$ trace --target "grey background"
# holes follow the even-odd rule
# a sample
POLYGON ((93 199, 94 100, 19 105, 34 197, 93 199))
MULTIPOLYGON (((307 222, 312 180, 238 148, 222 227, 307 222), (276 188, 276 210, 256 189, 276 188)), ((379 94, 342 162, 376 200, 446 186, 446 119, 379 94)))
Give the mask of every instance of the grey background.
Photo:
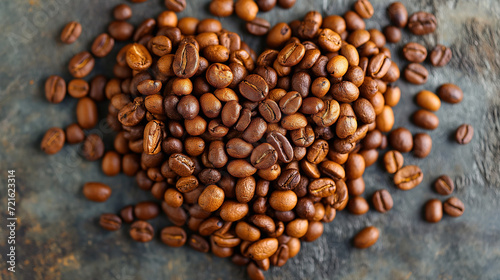
MULTIPOLYGON (((152 197, 137 188, 133 180, 123 175, 108 179, 100 172, 100 162, 86 162, 79 157, 79 146, 65 146, 61 152, 49 157, 40 151, 39 143, 45 131, 52 126, 65 127, 75 121, 74 110, 77 101, 68 97, 59 105, 48 104, 43 95, 43 83, 50 74, 62 75, 69 82, 66 65, 73 54, 90 47, 93 37, 107 29, 112 7, 123 1, 16 0, 0 2, 0 238, 0 279, 237 279, 246 277, 244 269, 235 266, 228 260, 196 252, 187 247, 175 249, 167 247, 157 240, 144 245, 132 242, 125 229, 112 233, 105 232, 97 226, 97 217, 104 212, 117 212, 122 206, 152 197), (17 271, 14 275, 6 270, 6 194, 7 172, 10 168, 16 170, 17 190, 17 271), (90 180, 101 181, 112 186, 114 192, 108 203, 98 204, 85 200, 80 192, 83 183, 90 180), (83 24, 83 34, 73 45, 64 45, 57 40, 65 23, 75 19, 83 24)), ((410 86, 402 80, 398 82, 403 94, 400 104, 395 108, 396 127, 405 125, 415 132, 422 131, 409 123, 409 114, 417 109, 412 97, 421 89, 435 90, 441 83, 454 82, 466 93, 463 102, 457 105, 443 104, 438 113, 441 127, 429 133, 434 140, 432 155, 423 161, 405 154, 406 164, 419 164, 425 173, 424 182, 417 188, 407 192, 398 191, 391 183, 391 177, 378 166, 369 167, 365 174, 366 186, 365 197, 369 197, 376 189, 387 188, 393 195, 395 206, 387 215, 372 211, 360 218, 341 211, 333 222, 325 226, 325 234, 316 242, 303 245, 300 254, 280 269, 272 269, 265 274, 271 279, 500 279, 500 261, 500 97, 499 90, 500 60, 500 2, 496 0, 438 0, 415 1, 405 0, 409 13, 423 10, 437 14, 439 25, 435 34, 417 38, 405 32, 403 42, 390 46, 401 69, 405 65, 399 53, 404 43, 413 40, 430 47, 440 43, 451 46, 454 56, 447 68, 433 68, 426 64, 432 75, 424 86, 410 86), (455 195, 465 202, 466 210, 462 217, 453 219, 446 216, 439 224, 427 224, 422 219, 422 206, 430 198, 447 199, 432 192, 431 183, 441 174, 447 174, 454 178, 456 189, 455 195), (376 245, 366 250, 353 249, 350 242, 353 235, 367 225, 377 226, 382 234, 376 245), (455 128, 466 121, 475 127, 475 137, 470 145, 460 146, 452 140, 455 128)), ((324 14, 343 14, 355 1, 299 1, 292 10, 277 9, 260 15, 273 23, 301 18, 308 10, 317 9, 324 14)), ((136 24, 147 17, 156 17, 164 8, 162 1, 150 0, 141 4, 133 4, 134 15, 131 21, 136 24)), ((388 24, 385 11, 389 1, 371 0, 376 10, 375 17, 367 21, 367 28, 381 28, 388 24)), ((208 1, 189 1, 189 6, 180 16, 210 17, 207 10, 208 1)), ((109 73, 114 59, 112 55, 105 59, 98 59, 93 74, 109 73)), ((234 17, 221 19, 225 28, 241 32, 243 23, 234 17)), ((157 230, 169 223, 162 216, 152 222, 157 230)), ((243 39, 254 47, 259 46, 259 40, 243 34, 243 39)), ((108 134, 104 122, 92 132, 108 134)))

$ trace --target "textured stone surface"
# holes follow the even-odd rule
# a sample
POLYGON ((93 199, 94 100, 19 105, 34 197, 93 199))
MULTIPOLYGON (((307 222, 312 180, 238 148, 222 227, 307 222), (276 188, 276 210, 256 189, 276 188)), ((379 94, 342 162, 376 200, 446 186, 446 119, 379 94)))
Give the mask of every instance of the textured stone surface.
MULTIPOLYGON (((117 212, 123 205, 150 198, 149 194, 138 189, 133 180, 123 175, 107 179, 102 173, 98 162, 87 162, 80 158, 78 145, 67 146, 58 154, 48 157, 39 150, 39 143, 45 131, 52 126, 64 127, 75 121, 74 112, 76 100, 68 97, 59 105, 48 104, 43 95, 43 83, 50 74, 59 74, 69 81, 66 65, 73 54, 90 47, 93 37, 106 30, 112 7, 121 1, 18 0, 0 2, 0 173, 1 220, 0 243, 0 279, 240 279, 246 277, 244 269, 235 266, 228 260, 196 252, 188 248, 168 248, 157 240, 144 245, 132 242, 125 229, 111 233, 105 232, 97 226, 97 217, 104 212, 117 212), (15 169, 17 178, 17 271, 14 275, 6 271, 6 183, 8 169, 15 169), (81 193, 82 184, 89 180, 102 181, 112 186, 114 193, 106 204, 98 204, 86 201, 81 193), (64 25, 73 19, 83 24, 82 36, 73 45, 63 45, 57 39, 64 25)), ((378 188, 388 188, 394 199, 394 208, 387 215, 372 211, 359 218, 342 211, 331 224, 326 225, 324 235, 316 242, 303 245, 300 254, 280 269, 272 269, 265 274, 272 279, 497 279, 500 272, 500 201, 500 56, 500 2, 496 0, 434 0, 417 1, 403 0, 410 12, 425 10, 436 14, 439 24, 436 34, 418 38, 405 32, 404 41, 391 47, 398 65, 405 66, 399 51, 406 42, 414 40, 430 47, 440 43, 452 47, 454 57, 447 68, 433 68, 426 64, 432 75, 425 86, 410 86, 403 81, 397 82, 403 92, 401 103, 395 108, 396 126, 407 126, 414 132, 422 131, 409 123, 409 114, 417 108, 413 101, 414 95, 421 89, 435 90, 443 82, 454 82, 466 93, 463 102, 456 105, 444 104, 437 114, 441 121, 439 129, 429 132, 434 141, 432 155, 423 161, 405 154, 406 164, 419 164, 425 173, 424 181, 419 187, 407 192, 397 190, 391 183, 391 176, 383 172, 380 164, 369 168, 365 174, 367 198, 378 188), (432 191, 431 184, 440 174, 447 174, 454 178, 456 189, 455 195, 464 201, 467 210, 461 218, 446 217, 438 224, 426 224, 422 218, 422 205, 430 198, 444 199, 432 191), (353 249, 350 242, 353 235, 366 225, 378 226, 382 234, 376 245, 366 250, 353 249), (462 147, 452 140, 455 129, 464 122, 472 124, 477 132, 471 144, 462 147)), ((292 10, 277 9, 262 15, 273 23, 299 18, 313 8, 325 14, 340 14, 346 11, 354 1, 327 1, 300 0, 292 10)), ((156 17, 163 8, 159 0, 152 0, 135 6, 132 22, 139 23, 144 17, 156 17)), ((375 17, 367 21, 367 28, 381 28, 388 24, 385 13, 389 1, 371 0, 377 12, 375 17)), ((181 16, 209 17, 207 10, 208 1, 191 1, 181 16)), ((115 59, 111 56, 97 60, 95 73, 109 73, 115 59)), ((225 28, 242 32, 243 22, 232 17, 221 20, 225 28)), ((163 217, 151 222, 157 230, 168 224, 163 217)), ((243 39, 255 48, 261 43, 248 35, 242 35, 243 39)), ((102 124, 92 132, 109 133, 102 124)))

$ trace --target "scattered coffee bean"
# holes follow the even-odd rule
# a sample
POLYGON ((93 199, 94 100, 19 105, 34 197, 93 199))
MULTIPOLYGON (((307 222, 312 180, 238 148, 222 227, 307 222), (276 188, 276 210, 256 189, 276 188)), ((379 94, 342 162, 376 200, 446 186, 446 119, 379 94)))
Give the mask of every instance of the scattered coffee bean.
POLYGON ((59 128, 54 127, 54 128, 49 129, 45 134, 41 142, 41 148, 45 153, 50 155, 55 154, 61 150, 64 145, 65 141, 65 134, 63 130, 59 128))
POLYGON ((424 133, 418 133, 414 135, 413 142, 414 143, 413 148, 413 152, 415 156, 419 158, 423 158, 427 157, 430 153, 432 149, 432 139, 428 134, 424 133))
POLYGON ((411 83, 416 85, 425 84, 427 81, 429 74, 427 70, 423 65, 416 63, 410 63, 404 70, 404 75, 406 80, 411 83))
POLYGON ((82 31, 82 27, 81 24, 75 21, 72 21, 67 24, 62 31, 60 37, 61 41, 66 44, 71 44, 75 42, 79 37, 80 36, 82 31))
POLYGON ((394 177, 394 182, 397 187, 402 190, 408 190, 412 189, 417 186, 422 182, 423 178, 423 173, 420 168, 420 167, 414 165, 410 165, 402 168, 397 171, 394 177))
POLYGON ((438 91, 438 95, 443 101, 448 103, 455 104, 461 102, 463 98, 463 91, 457 86, 453 84, 444 84, 439 87, 438 91))
POLYGON ((435 223, 439 222, 442 218, 443 214, 443 206, 442 202, 436 199, 430 199, 425 205, 424 211, 425 215, 425 220, 430 223, 435 223))
POLYGON ((457 128, 455 135, 455 138, 458 144, 464 145, 467 144, 471 142, 474 134, 474 129, 471 125, 467 124, 462 124, 461 126, 457 128))
POLYGON ((451 49, 445 46, 441 45, 436 45, 432 51, 430 55, 430 60, 433 66, 440 67, 442 67, 448 64, 452 57, 452 53, 451 49))
POLYGON ((379 230, 375 227, 371 226, 369 226, 360 231, 353 239, 353 243, 356 248, 362 249, 367 248, 372 246, 376 243, 378 239, 380 234, 379 230))
POLYGON ((442 195, 449 195, 453 192, 455 187, 453 181, 449 176, 445 175, 441 175, 434 183, 434 188, 436 192, 442 195))
POLYGON ((130 229, 129 233, 132 239, 138 242, 148 242, 152 240, 154 236, 154 230, 150 223, 149 223, 145 221, 135 221, 130 227, 130 229))
POLYGON ((83 189, 83 193, 86 198, 92 201, 99 202, 103 202, 107 200, 110 196, 112 191, 110 187, 102 183, 94 182, 89 182, 84 185, 83 189))
POLYGON ((121 227, 122 221, 120 217, 114 214, 107 213, 100 215, 99 223, 101 227, 109 231, 115 231, 120 229, 121 227))
POLYGON ((372 202, 375 209, 377 211, 381 213, 385 213, 391 209, 392 209, 393 205, 393 201, 392 197, 388 191, 384 189, 375 192, 372 197, 372 202))
POLYGON ((464 213, 465 207, 462 201, 459 199, 455 197, 451 197, 443 203, 443 208, 444 212, 450 216, 454 217, 458 217, 462 215, 464 213))
POLYGON ((431 33, 435 31, 437 27, 437 21, 434 15, 426 12, 421 11, 413 14, 409 17, 407 26, 411 33, 418 35, 425 35, 431 33))

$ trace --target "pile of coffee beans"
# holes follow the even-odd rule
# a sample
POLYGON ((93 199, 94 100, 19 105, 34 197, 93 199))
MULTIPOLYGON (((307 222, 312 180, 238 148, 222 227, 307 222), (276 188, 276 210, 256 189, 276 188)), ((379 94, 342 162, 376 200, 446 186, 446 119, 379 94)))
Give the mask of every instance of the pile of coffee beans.
MULTIPOLYGON (((324 17, 317 11, 308 12, 303 19, 277 23, 273 28, 265 21, 255 17, 258 11, 268 11, 277 4, 289 9, 296 1, 213 0, 209 9, 218 16, 229 16, 234 12, 245 21, 248 31, 255 35, 266 35, 267 49, 258 55, 243 42, 238 34, 225 30, 217 19, 176 18, 186 6, 185 0, 165 0, 167 10, 135 27, 126 21, 133 15, 129 5, 118 5, 113 11, 114 21, 109 24, 108 31, 97 36, 90 50, 75 54, 67 68, 74 78, 68 84, 59 76, 48 77, 45 86, 46 99, 52 103, 60 103, 67 94, 79 99, 76 110, 76 122, 65 129, 50 128, 42 139, 41 148, 48 154, 56 154, 66 144, 82 143, 82 155, 89 161, 101 160, 103 173, 111 177, 121 173, 135 177, 138 186, 157 199, 126 206, 118 214, 104 213, 98 222, 104 229, 114 231, 129 223, 130 238, 139 242, 150 242, 158 233, 162 242, 171 247, 187 245, 201 252, 211 252, 219 257, 230 257, 235 264, 246 266, 251 279, 264 279, 263 273, 271 266, 282 266, 300 251, 301 241, 314 241, 322 235, 325 223, 333 222, 337 212, 345 209, 356 216, 369 212, 370 203, 362 196, 365 190, 364 171, 378 160, 380 151, 393 147, 383 155, 383 164, 399 190, 411 190, 422 182, 424 174, 417 165, 404 165, 403 153, 413 152, 415 157, 424 158, 431 154, 432 138, 426 133, 413 134, 404 127, 393 128, 395 120, 393 109, 400 101, 401 91, 395 84, 401 72, 385 42, 399 42, 404 27, 417 36, 428 34, 436 30, 437 20, 431 13, 417 12, 409 16, 403 4, 397 2, 389 5, 388 14, 392 24, 382 30, 365 30, 365 20, 373 17, 374 9, 368 0, 358 0, 344 16, 332 15, 324 17), (107 124, 116 131, 114 150, 106 151, 101 136, 83 131, 94 128, 100 119, 97 108, 99 101, 108 103, 107 124), (84 81, 93 70, 96 58, 107 56, 115 46, 115 41, 131 41, 118 51, 111 79, 99 75, 84 81), (173 224, 158 231, 147 221, 159 216, 162 211, 173 224)), ((463 100, 463 92, 456 85, 444 84, 435 94, 425 90, 417 94, 416 102, 421 108, 411 118, 418 127, 431 130, 438 127, 439 119, 433 112, 439 110, 442 101, 454 104, 463 100)), ((403 55, 411 63, 402 71, 406 81, 415 84, 424 84, 430 73, 421 63, 427 59, 428 49, 413 41, 403 47, 403 55)), ((444 212, 453 217, 461 216, 465 207, 457 197, 451 197, 443 203, 435 198, 425 205, 425 220, 438 223, 444 212)), ((90 201, 105 202, 112 194, 113 188, 97 181, 84 184, 83 193, 90 201)), ((381 213, 389 212, 395 205, 388 189, 379 189, 371 198, 372 208, 381 213)), ((376 243, 381 232, 371 225, 359 232, 352 242, 356 248, 367 248, 376 243)), ((450 48, 439 45, 430 51, 431 65, 445 66, 452 57, 450 48)), ((77 22, 71 22, 64 28, 60 39, 66 43, 74 42, 83 30, 77 22)), ((440 195, 450 195, 454 189, 453 180, 444 174, 436 181, 434 188, 440 195)), ((463 124, 456 132, 457 143, 468 144, 473 136, 473 127, 463 124)))

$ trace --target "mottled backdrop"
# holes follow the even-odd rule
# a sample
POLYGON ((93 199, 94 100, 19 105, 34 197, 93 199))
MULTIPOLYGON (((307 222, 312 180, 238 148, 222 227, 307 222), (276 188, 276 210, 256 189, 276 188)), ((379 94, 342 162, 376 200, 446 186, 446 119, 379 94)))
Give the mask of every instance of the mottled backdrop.
MULTIPOLYGON (((90 48, 93 37, 107 29, 112 7, 123 1, 18 0, 0 1, 0 247, 0 279, 238 279, 246 277, 244 269, 235 266, 228 260, 196 252, 189 248, 168 248, 159 241, 142 244, 133 243, 125 230, 109 233, 98 227, 96 218, 103 212, 117 212, 123 205, 151 197, 125 176, 107 178, 101 173, 99 162, 86 162, 80 158, 78 146, 68 146, 52 157, 40 152, 39 143, 45 131, 52 126, 64 127, 75 121, 74 110, 77 101, 68 97, 59 105, 48 104, 43 95, 43 83, 50 74, 62 75, 69 82, 66 64, 74 53, 90 48), (14 275, 6 270, 6 196, 7 172, 15 168, 17 183, 17 270, 14 275), (99 204, 86 201, 81 193, 82 184, 89 180, 102 181, 112 186, 114 193, 107 203, 99 204), (83 24, 83 34, 73 45, 64 45, 58 41, 59 34, 65 24, 73 19, 83 24)), ((433 139, 433 153, 423 161, 406 154, 406 164, 420 164, 425 174, 424 181, 418 188, 405 192, 397 190, 391 182, 391 177, 378 166, 370 167, 365 174, 367 197, 379 188, 389 188, 396 206, 387 215, 372 211, 360 218, 342 211, 333 222, 325 227, 325 233, 316 243, 304 244, 300 254, 280 269, 272 269, 265 274, 272 279, 500 279, 500 261, 500 81, 500 2, 496 0, 430 0, 418 1, 404 0, 410 13, 420 10, 435 13, 439 22, 437 33, 422 37, 415 37, 405 32, 404 41, 391 47, 400 66, 404 66, 400 53, 402 46, 411 39, 430 47, 438 43, 450 46, 455 56, 447 68, 429 68, 432 75, 425 86, 410 86, 402 81, 397 82, 402 90, 402 100, 395 110, 397 126, 408 126, 414 133, 421 130, 409 123, 409 114, 417 108, 413 101, 414 95, 421 89, 435 90, 441 83, 454 82, 464 90, 465 99, 458 105, 443 104, 439 112, 440 128, 429 133, 433 139), (466 210, 462 217, 453 219, 446 216, 439 224, 427 224, 422 219, 422 206, 429 198, 441 198, 430 189, 432 181, 444 172, 453 177, 457 187, 454 194, 465 202, 466 210), (381 229, 381 236, 376 245, 366 250, 353 249, 350 242, 353 235, 368 224, 381 229), (464 122, 471 123, 476 129, 473 143, 461 147, 453 141, 454 129, 464 122)), ((275 9, 271 12, 259 15, 273 23, 301 18, 308 10, 317 9, 324 15, 344 13, 354 1, 311 1, 299 0, 292 10, 275 9)), ((151 0, 134 6, 133 22, 138 23, 146 17, 155 17, 164 9, 160 0, 151 0)), ((381 28, 388 24, 385 9, 390 1, 372 0, 377 14, 367 22, 367 28, 381 28)), ((180 16, 210 17, 207 11, 208 0, 188 0, 189 6, 180 16)), ((106 59, 98 59, 93 74, 110 72, 113 59, 112 55, 106 59)), ((233 17, 220 19, 226 29, 242 32, 243 22, 233 17)), ((258 50, 260 41, 246 34, 242 38, 258 50)), ((153 220, 153 225, 158 229, 167 224, 164 217, 153 220)), ((102 124, 94 132, 109 133, 102 124)))

